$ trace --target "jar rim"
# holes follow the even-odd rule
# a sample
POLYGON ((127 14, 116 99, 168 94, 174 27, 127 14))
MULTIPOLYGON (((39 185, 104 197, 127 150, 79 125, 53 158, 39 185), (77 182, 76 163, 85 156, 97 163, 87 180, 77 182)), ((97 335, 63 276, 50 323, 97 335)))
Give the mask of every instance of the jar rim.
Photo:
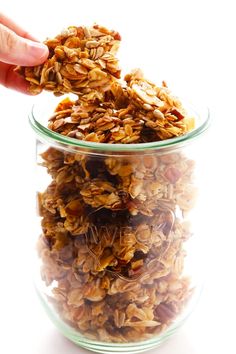
POLYGON ((202 112, 199 112, 199 107, 198 109, 193 105, 191 103, 187 103, 188 108, 190 108, 194 116, 202 119, 195 128, 189 132, 183 135, 168 139, 146 143, 116 144, 101 143, 82 140, 77 139, 62 135, 53 131, 49 129, 44 125, 36 118, 37 114, 38 104, 33 104, 31 111, 29 115, 29 120, 30 124, 36 135, 51 143, 57 143, 64 146, 77 149, 80 148, 88 150, 110 152, 134 152, 152 150, 159 150, 159 149, 182 146, 188 143, 194 139, 200 136, 209 128, 210 122, 210 111, 208 107, 201 107, 202 112))

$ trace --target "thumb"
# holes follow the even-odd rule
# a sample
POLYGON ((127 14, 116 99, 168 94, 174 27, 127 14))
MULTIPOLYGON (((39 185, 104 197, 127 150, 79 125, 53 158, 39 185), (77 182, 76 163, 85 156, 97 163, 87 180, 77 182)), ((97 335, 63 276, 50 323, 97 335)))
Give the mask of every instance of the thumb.
POLYGON ((49 53, 48 51, 48 47, 42 43, 32 41, 19 36, 14 32, 8 28, 1 24, 0 25, 0 61, 10 64, 16 65, 29 66, 33 66, 38 65, 42 63, 46 60, 49 53))

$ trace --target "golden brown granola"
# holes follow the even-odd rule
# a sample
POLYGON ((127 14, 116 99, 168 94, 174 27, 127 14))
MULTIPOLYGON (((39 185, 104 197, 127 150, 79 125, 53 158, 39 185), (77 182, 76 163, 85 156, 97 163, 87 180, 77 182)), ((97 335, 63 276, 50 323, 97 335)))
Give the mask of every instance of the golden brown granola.
POLYGON ((64 93, 72 92, 76 94, 96 95, 100 98, 104 92, 109 89, 110 85, 114 78, 120 78, 120 73, 119 64, 115 55, 119 47, 120 37, 119 33, 109 30, 104 27, 97 25, 90 27, 79 27, 71 26, 53 39, 49 39, 44 42, 49 47, 49 56, 44 64, 34 67, 18 67, 17 71, 30 82, 30 93, 37 94, 44 90, 53 91, 55 95, 60 95, 64 93))
POLYGON ((39 256, 42 261, 41 274, 47 286, 52 288, 50 299, 64 320, 87 337, 104 341, 125 343, 150 338, 165 329, 181 311, 191 293, 190 280, 183 275, 185 253, 184 244, 190 236, 189 226, 185 220, 186 212, 191 209, 194 199, 192 182, 194 169, 194 164, 181 153, 130 156, 97 158, 80 154, 71 154, 51 148, 42 154, 43 163, 52 177, 52 182, 44 192, 39 194, 39 209, 42 220, 42 233, 38 245, 39 256))
POLYGON ((187 114, 178 98, 174 98, 166 86, 160 88, 146 80, 140 70, 135 70, 125 77, 126 82, 122 83, 117 81, 112 83, 111 88, 104 95, 102 101, 98 100, 92 101, 83 96, 77 101, 72 101, 67 98, 60 103, 55 112, 51 117, 48 127, 52 130, 61 134, 81 140, 106 143, 141 143, 162 140, 185 134, 194 127, 194 119, 187 114))
MULTIPOLYGON (((50 292, 49 298, 64 321, 71 325, 87 338, 110 342, 124 343, 149 339, 166 329, 182 311, 192 291, 190 281, 184 273, 185 243, 191 234, 187 216, 194 204, 196 193, 193 177, 195 164, 181 151, 174 150, 155 151, 151 154, 144 153, 113 155, 96 155, 67 152, 60 148, 49 147, 41 155, 41 164, 52 178, 45 191, 38 194, 38 208, 41 219, 42 232, 38 244, 42 278, 50 292)), ((66 98, 62 100, 49 120, 48 128, 70 138, 100 143, 117 144, 143 143, 162 140, 182 135, 194 128, 194 119, 190 117, 179 100, 171 94, 165 83, 160 87, 145 79, 140 70, 134 70, 121 81, 116 53, 119 45, 120 37, 118 33, 94 24, 93 28, 71 27, 54 39, 45 41, 51 51, 48 60, 38 67, 17 69, 30 83, 30 91, 35 94, 45 89, 59 95, 69 92, 75 93, 78 97, 75 101, 66 98)))
POLYGON ((48 39, 45 43, 49 49, 49 56, 44 64, 34 67, 20 67, 16 69, 30 84, 30 93, 39 94, 43 89, 53 91, 56 96, 65 93, 73 93, 78 96, 78 100, 74 102, 66 99, 58 106, 55 113, 51 118, 49 128, 61 134, 81 140, 110 143, 139 143, 162 140, 182 135, 194 128, 194 119, 187 114, 179 99, 172 95, 164 81, 160 88, 144 78, 142 72, 138 69, 126 75, 123 82, 118 80, 120 76, 119 64, 116 55, 121 40, 119 33, 98 25, 90 27, 79 27, 71 26, 53 39, 48 39))

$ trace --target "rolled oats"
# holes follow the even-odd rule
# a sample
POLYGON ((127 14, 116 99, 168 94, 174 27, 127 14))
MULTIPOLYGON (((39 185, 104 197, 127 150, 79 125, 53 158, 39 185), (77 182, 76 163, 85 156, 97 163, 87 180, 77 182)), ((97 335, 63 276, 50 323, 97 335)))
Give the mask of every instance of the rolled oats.
POLYGON ((45 43, 49 49, 49 56, 44 64, 34 67, 18 67, 16 70, 30 82, 30 93, 37 94, 44 90, 53 91, 55 95, 61 95, 65 93, 72 92, 79 95, 84 93, 85 88, 91 93, 95 88, 102 93, 109 89, 113 80, 120 77, 119 63, 115 55, 119 47, 120 37, 119 33, 108 30, 101 26, 95 25, 90 28, 71 26, 55 38, 46 40, 45 43))
POLYGON ((192 208, 193 196, 189 188, 192 184, 194 164, 181 153, 166 155, 156 155, 149 156, 141 155, 118 158, 106 157, 99 160, 80 154, 71 154, 51 148, 42 154, 43 162, 53 180, 47 190, 39 195, 39 202, 43 233, 39 240, 38 249, 42 264, 41 274, 46 284, 53 287, 51 300, 65 321, 87 337, 110 342, 127 342, 150 338, 163 330, 175 319, 185 305, 191 293, 190 281, 183 274, 185 253, 184 244, 191 234, 188 224, 176 214, 177 208, 184 213, 192 208))
MULTIPOLYGON (((173 100, 167 94, 168 100, 162 95, 163 101, 158 96, 158 88, 153 84, 145 80, 140 70, 137 70, 126 76, 126 84, 116 82, 112 84, 111 89, 106 92, 102 98, 97 96, 97 101, 93 102, 87 94, 81 97, 76 101, 70 101, 70 103, 66 100, 64 105, 63 100, 50 119, 49 128, 61 134, 81 140, 110 143, 140 143, 166 139, 181 135, 187 132, 193 128, 194 124, 193 118, 187 114, 181 104, 177 99, 173 100)), ((91 70, 91 78, 98 72, 91 70)), ((101 76, 101 83, 104 81, 101 76)), ((164 86, 163 89, 168 90, 164 86)), ((92 98, 96 97, 92 94, 92 98)))

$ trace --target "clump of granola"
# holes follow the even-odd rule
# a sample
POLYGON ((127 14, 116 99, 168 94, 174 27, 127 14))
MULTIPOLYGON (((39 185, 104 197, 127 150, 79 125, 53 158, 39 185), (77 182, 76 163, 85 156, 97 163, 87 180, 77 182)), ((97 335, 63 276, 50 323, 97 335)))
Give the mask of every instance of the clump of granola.
POLYGON ((125 76, 125 82, 113 82, 110 90, 105 93, 102 101, 98 100, 91 100, 92 96, 84 95, 78 100, 73 102, 67 98, 59 104, 55 112, 50 119, 48 127, 52 130, 61 134, 81 140, 106 143, 141 143, 162 140, 182 135, 190 130, 194 127, 194 121, 192 117, 188 116, 179 99, 173 96, 166 86, 158 87, 144 78, 141 70, 135 70, 130 74, 125 76))
POLYGON ((118 32, 111 31, 101 26, 95 25, 91 27, 79 27, 71 26, 53 39, 46 40, 45 43, 49 49, 49 56, 44 64, 34 67, 20 67, 16 70, 30 82, 30 89, 31 93, 36 94, 40 93, 43 89, 54 92, 55 95, 61 95, 65 93, 71 92, 79 95, 93 92, 96 88, 96 95, 101 96, 109 87, 114 78, 120 78, 120 71, 117 59, 115 55, 119 47, 119 43, 121 38, 118 32))
POLYGON ((139 143, 162 140, 182 135, 194 128, 194 119, 188 115, 179 99, 172 95, 165 83, 160 87, 145 79, 140 70, 135 70, 125 76, 124 81, 119 81, 120 75, 119 61, 116 56, 121 38, 119 33, 98 25, 90 27, 79 27, 71 26, 53 39, 48 39, 45 43, 49 49, 49 56, 44 64, 34 67, 19 67, 15 70, 31 83, 29 89, 32 94, 37 94, 44 90, 53 91, 55 95, 61 95, 65 93, 73 93, 78 96, 78 100, 74 102, 66 100, 61 103, 52 117, 49 128, 61 134, 81 140, 110 143, 139 143))
MULTIPOLYGON (((187 220, 188 213, 193 207, 196 195, 194 183, 194 161, 187 158, 181 150, 156 150, 152 153, 143 153, 97 156, 83 152, 71 153, 60 148, 50 147, 41 154, 41 164, 52 178, 46 190, 38 194, 39 213, 41 217, 42 234, 38 242, 38 250, 42 265, 41 270, 42 278, 51 293, 49 297, 63 320, 75 328, 86 337, 102 341, 127 343, 151 338, 167 328, 181 312, 192 292, 190 279, 184 274, 185 243, 191 235, 190 226, 187 220)), ((143 143, 167 139, 182 135, 194 128, 194 119, 190 117, 179 100, 171 94, 165 83, 160 87, 145 79, 140 70, 135 70, 120 80, 120 71, 116 54, 120 39, 119 34, 97 25, 90 27, 70 27, 55 39, 46 41, 50 51, 49 59, 39 67, 17 69, 30 83, 30 91, 35 94, 47 89, 57 95, 70 92, 79 96, 74 102, 68 98, 62 100, 49 120, 48 128, 70 138, 100 143, 117 144, 143 143)))

